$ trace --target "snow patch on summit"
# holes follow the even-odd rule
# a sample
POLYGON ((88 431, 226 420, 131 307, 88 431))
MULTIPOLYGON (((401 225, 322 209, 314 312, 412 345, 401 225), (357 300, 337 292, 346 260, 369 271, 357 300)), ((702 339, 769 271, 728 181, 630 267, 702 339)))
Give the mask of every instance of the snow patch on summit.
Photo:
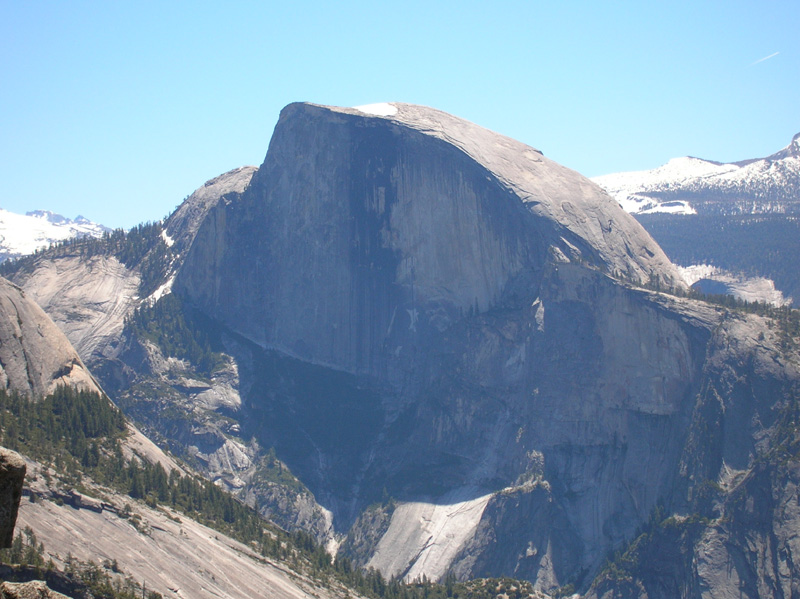
POLYGON ((374 104, 370 104, 353 107, 358 111, 376 116, 393 116, 397 114, 398 108, 389 103, 375 103, 374 104))
POLYGON ((666 191, 686 185, 694 181, 723 176, 739 171, 741 167, 734 164, 720 164, 692 157, 673 158, 666 164, 653 170, 624 172, 595 177, 592 180, 599 185, 616 200, 627 212, 637 214, 661 212, 676 214, 696 214, 696 210, 687 202, 661 202, 648 194, 655 192, 666 191))

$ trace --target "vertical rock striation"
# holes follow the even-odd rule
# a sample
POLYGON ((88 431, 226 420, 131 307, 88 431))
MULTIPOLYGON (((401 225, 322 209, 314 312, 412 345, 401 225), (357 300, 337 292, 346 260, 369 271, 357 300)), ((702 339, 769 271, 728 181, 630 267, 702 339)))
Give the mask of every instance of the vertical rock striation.
POLYGON ((544 266, 553 252, 638 281, 678 285, 679 279, 668 260, 642 229, 596 186, 529 147, 436 110, 396 103, 394 116, 381 117, 355 110, 294 103, 283 110, 264 162, 245 191, 214 206, 201 226, 177 281, 178 289, 198 306, 253 342, 314 363, 397 382, 400 370, 414 362, 418 348, 467 313, 487 311, 538 287, 544 266))
POLYGON ((397 103, 379 115, 365 111, 294 103, 283 110, 264 162, 243 192, 226 196, 207 211, 176 280, 175 291, 242 338, 305 363, 358 377, 350 396, 328 389, 284 400, 274 387, 252 384, 246 402, 263 444, 283 448, 292 468, 345 530, 382 488, 405 504, 394 511, 384 539, 356 558, 382 568, 387 575, 442 577, 451 567, 462 576, 513 573, 540 580, 542 587, 563 582, 571 572, 596 568, 610 548, 624 541, 674 482, 688 418, 716 312, 694 306, 675 312, 650 293, 630 288, 619 280, 679 287, 677 271, 640 226, 595 185, 532 148, 436 110, 397 103), (541 527, 519 536, 531 512, 542 514, 541 527), (433 514, 421 529, 408 513, 433 514), (461 504, 472 506, 470 518, 459 519, 461 504), (346 444, 330 443, 331 438, 357 439, 346 444))
MULTIPOLYGON (((753 469, 772 453, 774 432, 795 430, 785 411, 797 401, 798 356, 778 322, 642 288, 680 288, 677 271, 640 226, 594 184, 529 147, 436 110, 402 103, 356 109, 294 104, 283 110, 263 166, 228 172, 191 196, 167 222, 164 243, 176 243, 173 290, 229 357, 208 377, 191 374, 192 364, 143 344, 141 389, 169 389, 149 405, 149 391, 138 397, 155 430, 188 448, 219 479, 289 527, 305 528, 362 565, 375 566, 387 576, 440 578, 508 575, 530 579, 543 591, 569 584, 586 591, 610 556, 665 513, 675 517, 648 538, 671 538, 669 567, 629 574, 651 596, 695 596, 697 588, 730 589, 734 583, 719 576, 719 565, 734 559, 739 577, 754 588, 791 588, 794 510, 780 507, 794 500, 793 487, 782 494, 780 481, 794 481, 794 465, 772 477, 773 501, 758 496, 763 481, 753 469), (755 516, 757 498, 772 512, 776 533, 755 516), (768 557, 777 565, 764 576, 752 572, 768 557), (685 583, 660 584, 669 571, 685 583), (718 514, 726 501, 733 521, 718 514), (690 539, 683 524, 702 535, 690 539)), ((601 574, 591 593, 623 597, 623 586, 601 574)), ((776 469, 797 462, 793 454, 775 458, 776 469)))

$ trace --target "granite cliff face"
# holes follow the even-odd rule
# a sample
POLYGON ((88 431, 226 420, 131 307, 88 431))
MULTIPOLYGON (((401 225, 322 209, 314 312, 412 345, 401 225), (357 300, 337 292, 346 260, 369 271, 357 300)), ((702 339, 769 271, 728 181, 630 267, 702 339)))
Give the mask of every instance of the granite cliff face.
POLYGON ((205 219, 209 210, 216 206, 223 196, 240 193, 248 186, 257 168, 252 166, 247 166, 234 169, 208 181, 201 187, 196 190, 183 202, 179 206, 166 222, 166 234, 171 243, 177 244, 177 251, 182 254, 187 251, 193 241, 199 227, 205 219))
MULTIPOLYGON (((707 490, 714 489, 721 505, 768 451, 785 408, 797 400, 798 358, 782 324, 761 317, 730 313, 709 304, 643 288, 681 291, 679 275, 643 229, 597 186, 525 145, 429 108, 399 104, 347 109, 293 103, 282 112, 263 166, 219 177, 203 195, 197 192, 167 221, 164 239, 179 250, 153 302, 171 291, 208 331, 222 357, 211 373, 145 338, 120 340, 109 355, 133 376, 114 379, 125 406, 162 438, 204 466, 206 473, 289 528, 304 528, 361 564, 407 579, 507 575, 531 579, 544 591, 568 584, 585 591, 615 550, 624 550, 658 512, 711 529, 716 512, 707 490)), ((709 571, 725 556, 718 552, 707 559, 709 571)), ((748 535, 768 534, 751 521, 748 535)), ((722 589, 722 580, 708 578, 708 588, 722 589)), ((25 286, 38 280, 28 272, 25 286)))
POLYGON ((546 590, 569 582, 585 586, 613 549, 623 547, 660 504, 680 512, 693 509, 697 486, 723 480, 730 468, 744 469, 758 454, 757 441, 774 422, 773 390, 784 392, 798 374, 782 357, 773 331, 755 318, 735 327, 721 308, 635 288, 628 283, 678 287, 677 275, 658 247, 614 202, 580 176, 550 162, 537 151, 440 112, 395 103, 381 112, 293 104, 283 111, 265 161, 245 191, 214 206, 201 226, 175 284, 176 291, 238 336, 256 373, 270 363, 269 351, 294 358, 298 373, 247 379, 243 405, 262 444, 274 446, 321 504, 332 511, 338 531, 354 527, 341 550, 388 575, 440 578, 450 571, 462 578, 503 573, 529 578, 546 590), (725 435, 696 432, 698 397, 716 397, 727 409, 725 435), (382 495, 394 498, 380 518, 361 512, 382 495), (750 391, 755 401, 742 401, 735 379, 764 379, 750 391), (700 465, 696 445, 707 442, 715 458, 700 465), (741 340, 765 338, 757 348, 741 340), (327 381, 314 387, 301 378, 327 381))
MULTIPOLYGON (((411 362, 426 335, 438 335, 469 311, 485 312, 539 286, 543 268, 554 252, 639 281, 677 285, 679 279, 661 250, 614 202, 586 179, 550 161, 534 149, 441 112, 417 106, 395 104, 393 117, 376 116, 356 110, 294 104, 283 110, 265 161, 242 196, 215 205, 202 225, 177 280, 178 289, 204 311, 253 342, 308 361, 357 374, 386 378, 386 371, 411 362)), ((397 371, 389 377, 398 380, 404 376, 397 371)))
POLYGON ((798 509, 798 468, 800 464, 800 437, 798 433, 798 358, 796 348, 787 351, 781 331, 759 317, 726 316, 710 338, 703 381, 693 407, 680 464, 679 476, 670 499, 666 497, 651 518, 594 580, 586 597, 622 598, 627 597, 790 597, 798 591, 797 544, 798 509))

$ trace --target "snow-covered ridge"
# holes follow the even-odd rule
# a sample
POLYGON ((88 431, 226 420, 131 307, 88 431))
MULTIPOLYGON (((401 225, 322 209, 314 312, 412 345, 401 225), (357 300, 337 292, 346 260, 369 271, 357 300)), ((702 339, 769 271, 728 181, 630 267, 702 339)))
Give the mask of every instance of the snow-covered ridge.
POLYGON ((33 253, 38 249, 47 247, 51 244, 71 238, 84 236, 99 237, 110 229, 89 220, 81 216, 77 216, 74 220, 52 212, 40 210, 29 212, 23 215, 0 209, 0 261, 33 253))
POLYGON ((722 163, 691 157, 676 158, 653 170, 617 173, 596 177, 591 179, 618 201, 627 212, 638 214, 664 212, 681 214, 714 213, 731 213, 796 212, 800 207, 800 135, 795 135, 789 145, 769 157, 730 163, 722 163))

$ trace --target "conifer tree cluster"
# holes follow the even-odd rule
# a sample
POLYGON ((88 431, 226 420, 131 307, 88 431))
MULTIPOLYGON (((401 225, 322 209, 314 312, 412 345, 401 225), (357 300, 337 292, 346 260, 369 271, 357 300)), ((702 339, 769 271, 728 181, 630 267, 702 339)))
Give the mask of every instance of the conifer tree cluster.
POLYGON ((137 269, 141 275, 139 295, 145 297, 153 293, 164 280, 174 257, 173 251, 166 243, 163 237, 164 228, 162 222, 150 222, 137 225, 128 231, 118 229, 104 233, 100 238, 86 236, 67 239, 38 250, 33 254, 0 263, 0 276, 9 277, 22 270, 31 269, 40 258, 54 258, 74 256, 88 259, 97 256, 113 256, 130 269, 137 269))
POLYGON ((796 265, 796 257, 800 251, 800 217, 780 214, 741 215, 682 215, 653 214, 649 215, 637 215, 637 219, 653 237, 673 262, 680 265, 707 264, 750 276, 770 277, 782 291, 800 301, 800 270, 796 265))
POLYGON ((0 444, 41 461, 63 466, 65 460, 78 466, 93 468, 99 465, 101 457, 101 447, 105 450, 126 432, 125 417, 108 399, 90 391, 78 390, 65 386, 59 386, 53 393, 38 401, 32 401, 26 396, 0 389, 0 444))
POLYGON ((177 294, 167 294, 152 304, 143 304, 125 321, 126 330, 153 342, 168 356, 187 360, 203 374, 210 375, 224 364, 224 359, 221 353, 215 351, 214 346, 218 345, 215 338, 215 327, 211 321, 192 311, 177 294))
MULTIPOLYGON (((162 466, 124 457, 122 443, 126 434, 126 422, 119 409, 103 395, 59 386, 53 394, 35 401, 21 395, 0 390, 0 443, 55 469, 67 484, 82 490, 85 476, 154 507, 167 506, 197 521, 246 543, 266 557, 281 561, 327 585, 343 585, 365 596, 380 599, 493 599, 497 597, 529 597, 530 583, 503 580, 459 583, 450 575, 442 585, 424 580, 407 584, 397 579, 385 580, 377 570, 362 571, 343 556, 333 559, 310 534, 300 531, 288 533, 267 522, 254 510, 208 480, 173 470, 168 474, 162 466)), ((84 564, 75 561, 72 566, 84 588, 89 588, 92 596, 113 599, 128 599, 137 587, 115 585, 105 570, 92 563, 84 564)), ((0 553, 0 561, 18 563, 46 569, 43 548, 31 531, 23 531, 9 553, 0 553)), ((127 507, 119 514, 138 524, 137 515, 127 507)))

